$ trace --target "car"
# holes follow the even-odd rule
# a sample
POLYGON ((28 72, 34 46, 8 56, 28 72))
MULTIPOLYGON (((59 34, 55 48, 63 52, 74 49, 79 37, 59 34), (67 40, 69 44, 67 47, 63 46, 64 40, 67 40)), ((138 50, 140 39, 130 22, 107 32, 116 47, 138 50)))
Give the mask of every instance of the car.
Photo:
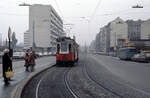
POLYGON ((136 54, 130 59, 133 61, 140 62, 144 62, 148 63, 149 62, 148 58, 146 54, 136 54))
POLYGON ((48 56, 48 52, 44 52, 43 55, 44 56, 48 56))
POLYGON ((23 59, 25 54, 23 53, 25 52, 14 52, 13 54, 13 58, 16 59, 23 59))
POLYGON ((3 55, 3 52, 0 52, 0 57, 4 56, 3 55))
POLYGON ((150 53, 146 53, 146 58, 148 61, 149 63, 150 61, 150 53))

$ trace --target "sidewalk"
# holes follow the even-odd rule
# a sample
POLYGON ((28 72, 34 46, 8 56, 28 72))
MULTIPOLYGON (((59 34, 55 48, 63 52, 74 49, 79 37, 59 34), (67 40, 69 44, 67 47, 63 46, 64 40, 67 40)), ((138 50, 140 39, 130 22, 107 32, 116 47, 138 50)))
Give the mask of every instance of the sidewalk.
MULTIPOLYGON (((9 98, 11 97, 11 93, 16 86, 24 79, 30 74, 32 74, 32 72, 25 72, 25 69, 23 65, 24 65, 24 61, 20 61, 16 62, 13 62, 13 65, 16 64, 14 67, 15 68, 14 71, 14 77, 13 77, 11 82, 10 80, 10 84, 9 86, 5 86, 3 80, 3 79, 1 76, 0 81, 0 98, 9 98)), ((35 72, 36 71, 40 69, 45 66, 51 66, 55 64, 55 57, 43 57, 45 58, 40 58, 36 60, 35 72)))

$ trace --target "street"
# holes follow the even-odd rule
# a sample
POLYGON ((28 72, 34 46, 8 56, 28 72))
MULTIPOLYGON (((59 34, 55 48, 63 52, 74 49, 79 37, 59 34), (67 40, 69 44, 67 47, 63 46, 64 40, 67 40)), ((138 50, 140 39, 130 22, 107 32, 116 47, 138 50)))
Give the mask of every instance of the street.
POLYGON ((150 73, 149 68, 149 64, 142 63, 138 63, 127 61, 122 61, 115 57, 107 56, 100 55, 82 54, 78 63, 77 63, 73 66, 68 67, 59 65, 53 67, 43 72, 32 79, 25 87, 21 95, 21 98, 123 98, 121 97, 128 98, 149 98, 150 96, 150 87, 148 83, 150 83, 150 78, 149 80, 148 76, 150 73))
POLYGON ((105 67, 111 72, 115 75, 119 77, 125 81, 131 83, 132 86, 138 87, 138 88, 150 93, 150 84, 149 86, 150 80, 149 76, 150 72, 150 63, 141 63, 129 61, 124 61, 117 59, 119 58, 109 56, 105 56, 95 55, 94 57, 96 61, 98 61, 101 65, 105 67))
MULTIPOLYGON (((24 61, 22 60, 23 61, 19 61, 13 62, 14 77, 13 77, 11 82, 10 80, 10 84, 9 86, 5 86, 3 80, 3 79, 1 76, 0 81, 0 98, 9 98, 11 97, 11 93, 16 86, 17 85, 30 74, 32 73, 30 72, 25 72, 24 61)), ((55 56, 51 56, 47 57, 43 57, 36 59, 36 62, 35 71, 45 66, 50 66, 48 65, 53 66, 51 65, 55 64, 55 56)), ((2 77, 2 67, 0 67, 0 70, 1 74, 0 74, 2 77)), ((0 66, 2 66, 1 64, 0 66)))

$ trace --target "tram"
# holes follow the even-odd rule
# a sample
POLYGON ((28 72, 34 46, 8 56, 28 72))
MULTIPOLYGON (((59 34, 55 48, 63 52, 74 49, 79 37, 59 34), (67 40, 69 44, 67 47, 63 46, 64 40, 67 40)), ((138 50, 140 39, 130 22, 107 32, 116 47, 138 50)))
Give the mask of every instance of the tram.
POLYGON ((65 63, 66 65, 66 63, 74 65, 73 64, 78 61, 79 57, 79 54, 78 51, 79 53, 78 49, 79 45, 76 43, 75 39, 76 38, 72 39, 69 37, 59 37, 58 39, 57 37, 56 44, 57 42, 56 53, 56 64, 61 64, 65 63))

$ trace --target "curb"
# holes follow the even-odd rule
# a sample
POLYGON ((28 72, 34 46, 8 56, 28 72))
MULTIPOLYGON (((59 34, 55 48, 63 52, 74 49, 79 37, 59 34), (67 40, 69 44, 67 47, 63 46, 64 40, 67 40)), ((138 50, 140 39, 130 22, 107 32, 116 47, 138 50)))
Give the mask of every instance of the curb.
POLYGON ((55 66, 55 64, 53 63, 51 64, 50 63, 48 66, 44 67, 43 68, 36 71, 32 73, 28 76, 27 77, 26 79, 21 80, 21 81, 14 89, 11 94, 11 98, 21 98, 21 94, 24 88, 29 81, 35 76, 41 73, 42 72, 46 71, 46 70, 55 66), (51 65, 53 66, 49 66, 50 65, 51 65))

